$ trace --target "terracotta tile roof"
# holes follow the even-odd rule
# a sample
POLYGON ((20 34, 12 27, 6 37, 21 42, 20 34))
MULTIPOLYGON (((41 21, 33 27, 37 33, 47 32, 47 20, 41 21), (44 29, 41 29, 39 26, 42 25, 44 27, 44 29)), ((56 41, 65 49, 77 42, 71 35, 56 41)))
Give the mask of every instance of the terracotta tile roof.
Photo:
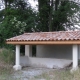
POLYGON ((29 33, 25 33, 21 35, 17 36, 14 37, 6 40, 7 41, 62 41, 75 40, 80 40, 80 31, 58 31, 56 32, 41 32, 29 33))

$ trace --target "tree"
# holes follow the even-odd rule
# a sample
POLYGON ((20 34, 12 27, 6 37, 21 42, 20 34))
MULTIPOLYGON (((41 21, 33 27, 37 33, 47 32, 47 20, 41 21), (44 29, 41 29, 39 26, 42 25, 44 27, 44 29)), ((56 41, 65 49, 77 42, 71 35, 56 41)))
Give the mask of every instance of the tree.
POLYGON ((5 6, 5 8, 10 7, 10 4, 14 2, 14 0, 4 0, 5 6))
MULTIPOLYGON (((67 0, 68 1, 62 0, 54 0, 56 1, 52 0, 43 0, 45 1, 41 0, 38 0, 39 6, 39 17, 40 15, 39 20, 39 25, 42 25, 40 27, 41 29, 39 30, 46 31, 52 31, 63 30, 67 30, 68 29, 69 31, 70 27, 72 30, 72 26, 74 26, 72 19, 73 19, 74 14, 77 14, 77 13, 78 12, 80 8, 80 4, 79 6, 77 2, 76 4, 76 2, 67 0)), ((77 19, 78 17, 78 15, 77 15, 77 19)))
POLYGON ((39 7, 39 26, 38 27, 39 31, 48 31, 49 27, 48 29, 48 20, 50 12, 50 0, 38 0, 39 5, 38 9, 39 7))
POLYGON ((26 5, 26 8, 24 4, 23 6, 24 3, 27 4, 24 2, 21 3, 20 1, 20 3, 18 2, 20 4, 16 5, 18 4, 12 5, 9 7, 8 7, 5 9, 1 11, 0 12, 1 16, 0 14, 0 34, 2 35, 3 41, 3 45, 5 43, 5 39, 7 39, 13 36, 19 35, 25 32, 31 32, 35 31, 36 19, 35 21, 36 15, 35 11, 33 11, 29 5, 26 5), (16 7, 14 6, 17 5, 16 7))

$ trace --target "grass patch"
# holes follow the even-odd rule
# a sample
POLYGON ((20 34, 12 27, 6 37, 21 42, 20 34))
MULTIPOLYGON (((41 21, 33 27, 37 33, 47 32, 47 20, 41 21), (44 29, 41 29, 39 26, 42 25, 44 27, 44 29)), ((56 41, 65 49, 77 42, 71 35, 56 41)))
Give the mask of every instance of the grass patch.
MULTIPOLYGON (((44 73, 42 75, 36 76, 35 76, 33 80, 42 79, 43 80, 43 79, 47 80, 51 80, 51 79, 49 74, 44 73)), ((31 78, 31 80, 32 80, 32 79, 31 78)))
POLYGON ((77 69, 79 70, 72 72, 74 73, 70 73, 70 70, 60 70, 55 72, 56 75, 55 76, 54 80, 79 80, 80 78, 80 69, 77 69))
POLYGON ((8 65, 7 67, 0 67, 0 80, 14 80, 11 75, 13 72, 12 67, 8 65))
POLYGON ((5 69, 1 69, 3 70, 0 70, 0 80, 10 80, 11 76, 10 77, 11 72, 9 68, 9 70, 5 69))
POLYGON ((5 48, 1 49, 0 50, 0 62, 2 63, 9 64, 13 64, 14 62, 14 52, 13 51, 9 49, 3 49, 5 48))
POLYGON ((15 80, 11 78, 11 75, 13 71, 12 70, 12 65, 14 62, 14 55, 13 51, 9 49, 3 49, 5 48, 1 49, 0 50, 0 80, 15 80))
POLYGON ((80 80, 80 69, 79 69, 76 71, 72 73, 71 74, 69 69, 65 70, 66 69, 63 69, 59 70, 54 70, 47 72, 49 73, 44 73, 41 75, 33 77, 35 78, 30 80, 36 80, 40 79, 47 80, 80 80))
POLYGON ((72 77, 73 79, 71 72, 70 74, 70 70, 58 70, 60 71, 55 71, 55 75, 54 80, 73 80, 72 77))
POLYGON ((29 79, 32 80, 39 80, 37 79, 46 80, 53 80, 54 78, 54 70, 52 69, 50 69, 50 71, 45 72, 42 74, 38 76, 33 77, 35 78, 29 79))

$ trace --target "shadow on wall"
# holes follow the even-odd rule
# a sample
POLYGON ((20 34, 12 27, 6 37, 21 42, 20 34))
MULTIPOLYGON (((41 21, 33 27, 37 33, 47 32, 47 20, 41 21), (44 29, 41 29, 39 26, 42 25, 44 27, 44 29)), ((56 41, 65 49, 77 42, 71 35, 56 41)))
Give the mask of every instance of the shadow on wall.
POLYGON ((72 45, 37 45, 36 51, 37 49, 36 54, 36 56, 39 57, 44 58, 42 57, 47 58, 52 58, 65 59, 72 59, 72 45))

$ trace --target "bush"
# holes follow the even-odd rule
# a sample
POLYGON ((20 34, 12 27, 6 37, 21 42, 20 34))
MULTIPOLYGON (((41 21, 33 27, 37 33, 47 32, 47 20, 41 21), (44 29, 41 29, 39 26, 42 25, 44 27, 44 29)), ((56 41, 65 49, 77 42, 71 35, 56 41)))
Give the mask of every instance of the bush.
POLYGON ((0 60, 2 63, 9 64, 13 64, 15 60, 14 59, 14 52, 13 51, 9 49, 4 49, 4 48, 0 50, 0 60))

